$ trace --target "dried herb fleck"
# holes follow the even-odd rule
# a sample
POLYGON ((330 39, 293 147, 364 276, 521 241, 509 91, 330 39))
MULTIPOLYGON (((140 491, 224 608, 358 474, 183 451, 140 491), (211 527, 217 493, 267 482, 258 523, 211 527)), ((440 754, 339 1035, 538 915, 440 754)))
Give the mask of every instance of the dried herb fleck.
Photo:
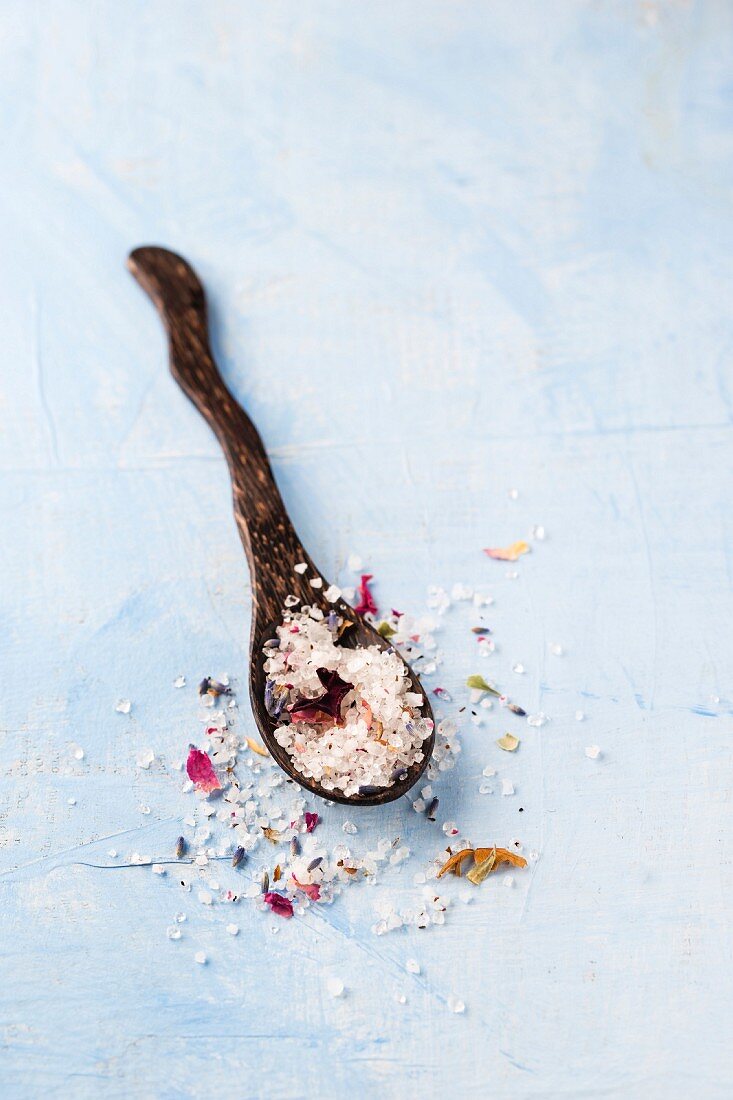
POLYGON ((484 677, 479 674, 473 674, 467 678, 466 684, 469 688, 489 693, 498 697, 500 697, 501 693, 484 679, 484 677))
POLYGON ((269 755, 265 747, 247 736, 246 741, 249 748, 255 753, 260 756, 265 757, 269 755))

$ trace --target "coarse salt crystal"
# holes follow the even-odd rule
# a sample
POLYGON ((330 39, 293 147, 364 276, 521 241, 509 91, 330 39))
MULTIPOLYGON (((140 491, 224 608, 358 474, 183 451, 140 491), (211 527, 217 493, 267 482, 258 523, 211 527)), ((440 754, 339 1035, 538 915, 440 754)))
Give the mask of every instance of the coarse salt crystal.
POLYGON ((419 963, 414 959, 410 958, 406 960, 405 969, 409 972, 417 975, 421 973, 421 968, 419 963))
POLYGON ((184 687, 186 683, 186 678, 182 675, 176 678, 173 683, 175 688, 179 689, 184 687))
POLYGON ((213 904, 213 897, 211 893, 205 890, 198 890, 198 900, 203 904, 207 906, 213 904))
POLYGON ((505 887, 510 888, 513 886, 514 880, 512 875, 508 875, 504 877, 503 884, 505 887))
POLYGON ((327 600, 332 603, 337 601, 340 597, 343 591, 337 586, 332 584, 325 590, 324 595, 327 600))
POLYGON ((205 952, 200 951, 195 954, 194 958, 196 963, 200 965, 205 965, 207 962, 207 956, 205 952))
POLYGON ((334 977, 328 977, 326 984, 327 990, 330 995, 335 998, 341 997, 344 992, 344 984, 341 979, 334 977))
POLYGON ((310 584, 312 588, 317 589, 321 588, 323 584, 322 578, 318 577, 314 577, 310 579, 310 584))
POLYGON ((502 792, 501 792, 503 796, 510 796, 515 793, 515 789, 513 784, 511 780, 507 779, 502 779, 501 782, 502 792))
POLYGON ((457 1014, 461 1014, 465 1012, 465 1003, 454 995, 450 995, 447 999, 447 1003, 450 1010, 451 1011, 457 1014))
POLYGON ((115 707, 116 711, 123 714, 129 714, 131 709, 131 701, 127 699, 119 700, 115 707))
POLYGON ((83 760, 85 755, 84 751, 81 747, 77 747, 74 751, 74 756, 76 760, 83 760))
POLYGON ((299 574, 304 574, 308 568, 307 563, 302 562, 294 565, 294 571, 299 574))
POLYGON ((350 572, 360 572, 363 567, 363 563, 361 557, 353 553, 348 556, 347 565, 350 572))
POLYGON ((359 831, 357 827, 352 821, 345 821, 342 826, 342 832, 349 834, 355 834, 359 831))
POLYGON ((77 801, 75 797, 71 797, 67 799, 67 804, 70 806, 75 806, 77 801))
POLYGON ((166 874, 166 868, 162 864, 158 863, 154 863, 151 867, 152 872, 158 875, 162 875, 166 874))
POLYGON ((585 754, 589 759, 595 760, 600 757, 601 751, 599 746, 595 745, 586 747, 585 754))
POLYGON ((578 709, 575 713, 575 720, 578 721, 582 721, 585 719, 585 715, 583 711, 578 709))
POLYGON ((226 930, 230 935, 235 936, 239 934, 239 927, 235 924, 231 923, 226 926, 226 930))
POLYGON ((518 664, 513 665, 512 670, 515 673, 520 675, 525 673, 525 667, 520 663, 516 663, 518 664))
POLYGON ((174 926, 169 926, 166 931, 167 935, 170 940, 179 940, 182 935, 181 931, 178 927, 174 926))
POLYGON ((542 541, 546 538, 546 534, 544 526, 540 525, 535 525, 532 530, 532 536, 535 540, 542 541))
POLYGON ((483 776, 488 777, 492 777, 496 775, 496 769, 490 766, 486 766, 482 772, 483 776))
POLYGON ((564 652, 563 646, 560 643, 554 642, 549 644, 550 653, 556 656, 562 656, 564 652))

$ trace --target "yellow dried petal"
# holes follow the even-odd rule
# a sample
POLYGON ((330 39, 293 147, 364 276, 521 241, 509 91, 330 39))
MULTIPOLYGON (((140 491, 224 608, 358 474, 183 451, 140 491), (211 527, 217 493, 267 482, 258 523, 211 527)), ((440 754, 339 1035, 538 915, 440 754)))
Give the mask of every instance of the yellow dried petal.
POLYGON ((497 856, 496 847, 489 852, 487 857, 479 862, 477 861, 467 875, 467 877, 473 884, 478 885, 486 878, 495 866, 497 856))
POLYGON ((487 548, 483 551, 490 557, 496 560, 515 562, 522 555, 530 551, 530 546, 525 540, 519 540, 505 548, 487 548))
POLYGON ((510 733, 506 733, 503 737, 497 740, 496 744, 505 751, 510 752, 514 752, 520 744, 520 740, 510 733))
POLYGON ((247 736, 246 742, 251 751, 263 757, 267 757, 269 755, 265 747, 247 736))

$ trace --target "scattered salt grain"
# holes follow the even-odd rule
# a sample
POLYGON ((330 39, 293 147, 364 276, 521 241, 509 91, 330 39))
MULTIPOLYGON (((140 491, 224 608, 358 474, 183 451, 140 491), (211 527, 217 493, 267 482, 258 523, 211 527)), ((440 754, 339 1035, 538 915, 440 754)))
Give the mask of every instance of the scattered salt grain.
POLYGON ((347 566, 350 572, 360 572, 363 567, 363 563, 361 557, 353 553, 348 556, 347 566))
POLYGON ((479 786, 478 790, 481 795, 485 795, 493 793, 493 786, 487 782, 482 782, 479 786))
POLYGON ((344 984, 341 979, 334 977, 328 977, 326 984, 327 990, 330 995, 335 998, 341 997, 344 992, 344 984))
POLYGON ((200 951, 195 954, 194 958, 196 963, 200 965, 205 965, 207 962, 207 956, 205 952, 200 951))
POLYGON ((528 855, 530 862, 537 862, 540 857, 539 851, 533 849, 529 851, 528 855))
POLYGON ((540 727, 545 724, 548 720, 547 716, 542 711, 535 715, 529 715, 527 719, 528 725, 535 727, 540 727))
POLYGON ((404 1006, 407 1002, 407 997, 403 994, 397 994, 396 999, 397 1003, 404 1006))
POLYGON ((139 812, 145 815, 149 815, 151 812, 151 807, 146 804, 139 804, 139 812))
POLYGON ((108 857, 113 859, 117 859, 118 854, 117 850, 113 849, 109 849, 107 853, 108 857))
POLYGON ((510 488, 508 491, 508 495, 511 500, 517 500, 519 497, 519 492, 517 488, 510 488))
POLYGON ((564 652, 563 646, 560 643, 554 642, 549 644, 550 653, 556 656, 562 656, 564 652))
POLYGON ((579 722, 585 720, 585 713, 581 710, 577 710, 575 713, 575 720, 579 722))
POLYGON ((205 890, 198 890, 198 900, 203 904, 208 906, 212 905, 213 901, 213 897, 211 893, 205 890))
POLYGON ((71 797, 67 799, 67 804, 70 806, 75 806, 77 801, 76 798, 71 797))
POLYGON ((152 749, 146 749, 141 752, 137 758, 136 763, 138 767, 145 770, 149 769, 155 758, 155 755, 152 749))
POLYGON ((310 586, 315 589, 320 589, 323 584, 322 578, 318 577, 314 577, 310 579, 310 586))
POLYGON ((308 568, 307 563, 302 562, 294 565, 294 571, 299 574, 304 574, 308 568))
POLYGON ((514 881, 513 876, 508 875, 504 877, 503 882, 504 887, 509 888, 513 887, 514 881))
POLYGON ((74 751, 74 758, 79 761, 84 759, 85 754, 83 749, 81 747, 77 747, 74 751))
POLYGON ((465 1005, 463 1001, 451 994, 447 999, 448 1008, 454 1013, 461 1014, 465 1012, 465 1005))
POLYGON ((181 931, 178 927, 174 926, 169 926, 166 931, 167 937, 171 940, 179 940, 182 935, 181 931))
POLYGON ((488 777, 492 777, 496 775, 496 769, 490 766, 486 766, 482 772, 483 776, 488 777))
POLYGON ((502 779, 501 782, 502 791, 501 792, 503 796, 510 796, 515 793, 515 789, 513 784, 511 780, 507 779, 502 779))
POLYGON ((589 759, 595 760, 600 757, 601 751, 599 746, 595 745, 586 747, 585 754, 589 759))
POLYGON ((151 867, 152 872, 158 875, 166 875, 166 868, 162 864, 158 863, 154 863, 151 867))
POLYGON ((421 973, 421 968, 419 963, 415 959, 407 958, 405 965, 405 969, 410 973, 418 975, 421 973))
POLYGON ((179 689, 184 687, 186 683, 186 678, 182 675, 176 678, 173 683, 175 688, 179 689))
POLYGON ((238 935, 239 931, 238 925, 231 923, 226 926, 226 930, 230 935, 234 936, 238 935))
POLYGON ((512 671, 517 674, 521 675, 525 673, 525 667, 521 663, 517 663, 512 666, 512 671))
POLYGON ((340 597, 343 591, 337 586, 332 584, 325 590, 324 595, 327 600, 332 603, 337 601, 340 597))
POLYGON ((532 530, 532 538, 538 541, 542 541, 546 538, 546 534, 545 529, 542 525, 535 525, 532 530))
POLYGON ((116 711, 123 714, 129 714, 131 709, 131 701, 127 699, 119 700, 115 707, 116 711))
POLYGON ((345 821, 342 826, 342 832, 349 834, 355 834, 359 831, 357 827, 352 821, 345 821))
POLYGON ((459 831, 455 822, 451 821, 445 821, 442 826, 442 830, 446 836, 453 837, 457 835, 459 831))

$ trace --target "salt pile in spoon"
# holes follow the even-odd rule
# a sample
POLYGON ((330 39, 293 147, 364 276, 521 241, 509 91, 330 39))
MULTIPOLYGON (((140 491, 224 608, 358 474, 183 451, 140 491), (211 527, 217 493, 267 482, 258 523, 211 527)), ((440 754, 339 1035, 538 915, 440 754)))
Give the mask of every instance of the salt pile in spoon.
POLYGON ((265 704, 269 714, 279 722, 274 739, 292 756, 294 766, 305 778, 314 779, 326 790, 338 790, 347 796, 372 794, 403 778, 409 767, 424 760, 423 744, 432 735, 432 719, 420 717, 423 695, 412 691, 406 667, 396 652, 373 646, 346 648, 337 643, 343 622, 334 612, 326 619, 318 608, 286 613, 273 638, 263 648, 266 677, 265 704))

